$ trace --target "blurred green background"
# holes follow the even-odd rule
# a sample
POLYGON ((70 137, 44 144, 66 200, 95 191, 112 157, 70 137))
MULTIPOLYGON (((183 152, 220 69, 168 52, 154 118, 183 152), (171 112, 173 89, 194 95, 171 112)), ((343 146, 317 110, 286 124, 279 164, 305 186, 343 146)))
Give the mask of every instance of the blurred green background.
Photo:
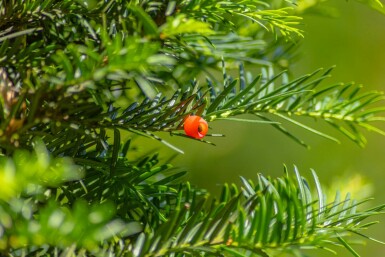
MULTIPOLYGON (((188 178, 193 184, 206 188, 215 195, 219 194, 221 185, 226 182, 239 184, 239 176, 255 179, 257 172, 274 177, 283 175, 283 163, 291 169, 296 164, 303 175, 311 180, 310 167, 316 171, 324 185, 331 187, 346 187, 356 198, 367 197, 369 193, 376 198, 371 204, 385 203, 384 181, 385 177, 385 137, 372 132, 365 132, 368 142, 364 150, 321 122, 315 126, 341 139, 342 144, 337 144, 298 128, 288 127, 310 145, 311 149, 307 150, 268 125, 239 123, 224 121, 210 123, 212 133, 224 133, 226 138, 208 138, 218 146, 214 146, 161 134, 167 140, 185 151, 185 155, 179 155, 174 161, 175 166, 186 168, 189 172, 188 178), (372 183, 374 191, 370 187, 358 188, 359 184, 372 183)), ((385 16, 363 5, 352 1, 334 0, 327 3, 337 8, 340 16, 335 18, 306 15, 304 21, 305 38, 299 48, 300 57, 294 67, 293 73, 294 77, 311 72, 321 67, 327 68, 336 65, 333 75, 326 83, 354 81, 365 86, 362 90, 383 90, 385 86, 385 16)), ((364 247, 356 246, 357 251, 365 257, 385 257, 385 246, 370 242, 364 247)), ((379 217, 381 223, 368 231, 369 236, 385 241, 385 216, 379 217)), ((333 256, 328 252, 309 252, 311 256, 333 256)), ((338 256, 351 256, 349 252, 342 250, 338 256)), ((163 152, 174 153, 166 149, 163 152)))

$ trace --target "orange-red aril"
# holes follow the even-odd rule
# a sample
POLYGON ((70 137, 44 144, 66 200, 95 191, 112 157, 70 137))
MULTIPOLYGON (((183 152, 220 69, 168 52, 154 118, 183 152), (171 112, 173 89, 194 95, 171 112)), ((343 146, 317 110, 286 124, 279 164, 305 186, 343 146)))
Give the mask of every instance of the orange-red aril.
POLYGON ((208 131, 208 124, 203 118, 199 116, 192 115, 188 117, 187 117, 184 123, 184 130, 186 134, 187 135, 194 138, 199 139, 203 138, 207 133, 208 131))

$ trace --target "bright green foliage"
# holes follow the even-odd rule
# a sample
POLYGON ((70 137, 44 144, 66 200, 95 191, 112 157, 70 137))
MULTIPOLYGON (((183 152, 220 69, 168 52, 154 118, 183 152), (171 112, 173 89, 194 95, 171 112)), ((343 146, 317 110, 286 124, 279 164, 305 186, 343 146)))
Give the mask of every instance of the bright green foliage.
MULTIPOLYGON (((43 207, 28 204, 18 200, 10 201, 10 206, 6 206, 1 210, 7 212, 1 219, 8 220, 14 224, 3 223, 5 231, 0 242, 2 250, 17 249, 22 248, 24 252, 28 253, 33 249, 25 246, 46 247, 49 245, 64 249, 71 246, 76 242, 77 247, 82 247, 88 250, 98 249, 100 241, 110 238, 118 233, 123 236, 125 235, 125 229, 122 222, 118 220, 111 220, 114 215, 114 205, 110 204, 95 205, 90 208, 87 203, 78 200, 74 205, 72 209, 62 207, 51 201, 47 203, 43 207), (39 209, 37 219, 32 216, 38 207, 39 209)), ((139 224, 126 224, 135 227, 139 227, 139 224)))
POLYGON ((30 154, 29 152, 18 150, 14 153, 13 158, 1 157, 1 161, 0 182, 2 186, 0 190, 0 200, 7 201, 16 197, 21 193, 29 195, 41 194, 46 187, 56 187, 65 182, 73 180, 77 180, 81 178, 81 167, 73 165, 69 158, 56 158, 52 160, 46 149, 40 143, 35 148, 35 154, 30 154))
MULTIPOLYGON (((321 70, 296 78, 290 78, 290 67, 296 56, 297 43, 304 36, 301 13, 305 10, 322 6, 316 1, 220 1, 205 0, 123 1, 72 0, 54 1, 0 0, 0 255, 17 256, 216 256, 275 256, 282 253, 300 254, 301 248, 326 248, 338 244, 358 256, 349 243, 349 236, 354 233, 371 240, 361 232, 374 223, 362 223, 365 219, 381 213, 385 205, 361 210, 364 200, 340 199, 339 193, 332 202, 327 200, 314 172, 314 191, 296 169, 276 180, 259 175, 256 181, 242 179, 243 187, 225 185, 219 200, 211 200, 208 191, 193 186, 184 179, 185 171, 160 161, 157 154, 148 153, 138 158, 131 140, 122 140, 123 136, 134 134, 156 139, 179 152, 183 151, 163 140, 156 132, 166 132, 190 139, 182 133, 184 119, 191 114, 200 115, 210 122, 221 119, 269 124, 302 145, 308 145, 284 126, 291 123, 323 137, 339 142, 337 138, 306 125, 299 116, 325 121, 362 147, 366 141, 360 129, 372 130, 384 135, 375 122, 384 121, 383 95, 379 92, 361 92, 361 87, 354 84, 326 84, 332 69, 321 70), (248 113, 252 118, 236 117, 248 113)), ((380 1, 365 1, 371 6, 382 11, 380 1)))
POLYGON ((12 158, 2 157, 1 163, 0 182, 2 186, 0 190, 0 229, 1 233, 0 242, 0 251, 7 251, 30 246, 44 246, 48 244, 53 246, 68 247, 75 243, 79 246, 89 249, 98 248, 98 242, 125 230, 120 220, 114 220, 115 208, 110 202, 90 207, 84 200, 75 200, 70 205, 64 197, 63 185, 73 183, 81 178, 83 173, 81 167, 72 163, 68 157, 51 159, 50 155, 41 143, 37 143, 34 154, 24 150, 16 150, 12 158))
MULTIPOLYGON (((326 200, 320 187, 317 176, 313 173, 314 181, 317 186, 317 195, 313 195, 308 183, 299 174, 296 169, 294 177, 288 175, 285 168, 286 177, 276 179, 269 179, 259 174, 257 184, 242 178, 244 189, 240 189, 235 186, 224 185, 220 200, 211 203, 206 199, 190 193, 188 187, 181 197, 191 196, 182 200, 183 205, 177 208, 169 220, 160 227, 158 231, 149 235, 141 234, 133 245, 132 252, 134 256, 160 256, 173 253, 187 253, 202 252, 209 254, 229 253, 233 256, 248 256, 247 252, 251 251, 257 256, 274 256, 278 253, 289 252, 295 252, 295 248, 289 247, 296 245, 306 248, 318 248, 331 251, 328 247, 331 243, 332 238, 341 239, 347 233, 356 233, 373 223, 362 223, 367 217, 381 213, 385 205, 380 206, 361 212, 357 212, 357 207, 366 201, 358 202, 350 199, 349 194, 343 200, 338 193, 332 203, 326 200)), ((349 246, 347 242, 343 241, 345 245, 349 246)))

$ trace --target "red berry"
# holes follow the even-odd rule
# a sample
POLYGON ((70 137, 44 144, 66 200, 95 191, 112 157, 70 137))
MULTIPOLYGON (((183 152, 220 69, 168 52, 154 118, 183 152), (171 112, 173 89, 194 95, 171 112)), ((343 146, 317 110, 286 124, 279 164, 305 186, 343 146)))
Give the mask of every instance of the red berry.
POLYGON ((186 134, 187 135, 194 138, 199 139, 203 138, 207 133, 208 131, 208 124, 203 118, 199 116, 192 115, 188 117, 187 117, 184 123, 184 130, 186 134))

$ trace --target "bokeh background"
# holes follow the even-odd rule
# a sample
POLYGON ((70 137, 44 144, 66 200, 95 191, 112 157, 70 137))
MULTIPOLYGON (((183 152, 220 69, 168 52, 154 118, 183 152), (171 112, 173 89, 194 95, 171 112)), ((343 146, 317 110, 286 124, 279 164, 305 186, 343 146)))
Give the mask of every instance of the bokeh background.
MULTIPOLYGON (((226 182, 239 184, 240 175, 255 180, 257 172, 274 177, 283 175, 283 163, 291 169, 295 164, 304 176, 311 179, 310 169, 313 168, 318 174, 323 184, 332 189, 338 188, 351 191, 354 197, 365 197, 369 195, 376 197, 372 204, 385 203, 385 137, 372 132, 364 132, 368 140, 367 146, 362 149, 321 122, 315 125, 340 139, 342 143, 338 144, 298 128, 290 127, 291 131, 300 136, 312 147, 309 151, 268 125, 240 123, 224 121, 210 123, 213 132, 226 134, 226 138, 210 138, 217 146, 212 146, 194 141, 161 135, 166 139, 184 150, 186 154, 177 156, 174 161, 175 166, 186 168, 189 172, 188 179, 194 184, 207 189, 215 196, 220 192, 221 185, 226 182)), ((337 82, 354 82, 365 85, 363 90, 385 90, 385 16, 355 1, 334 0, 327 4, 338 8, 339 16, 334 18, 306 15, 304 21, 305 38, 299 48, 299 57, 292 70, 295 77, 311 72, 321 67, 327 68, 336 65, 332 78, 326 81, 330 84, 337 82)), ((357 251, 365 257, 385 257, 385 246, 370 241, 366 247, 356 246, 357 251)), ((381 223, 369 230, 367 234, 385 242, 385 216, 379 217, 381 223)), ((328 252, 309 252, 309 256, 333 256, 328 252)), ((342 250, 338 256, 351 256, 349 252, 342 250)), ((158 143, 157 147, 172 155, 172 151, 164 149, 158 143)))

